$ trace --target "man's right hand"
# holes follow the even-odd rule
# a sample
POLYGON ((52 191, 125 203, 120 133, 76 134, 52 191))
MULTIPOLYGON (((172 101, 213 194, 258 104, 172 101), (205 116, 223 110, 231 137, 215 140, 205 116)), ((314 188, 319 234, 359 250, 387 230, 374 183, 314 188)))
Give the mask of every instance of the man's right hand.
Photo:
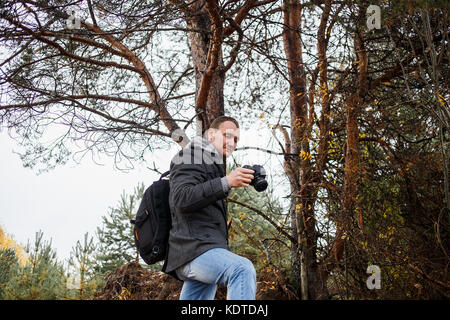
POLYGON ((249 169, 240 167, 234 170, 227 175, 226 178, 230 187, 231 188, 244 187, 248 187, 254 177, 252 174, 254 173, 254 170, 249 169))

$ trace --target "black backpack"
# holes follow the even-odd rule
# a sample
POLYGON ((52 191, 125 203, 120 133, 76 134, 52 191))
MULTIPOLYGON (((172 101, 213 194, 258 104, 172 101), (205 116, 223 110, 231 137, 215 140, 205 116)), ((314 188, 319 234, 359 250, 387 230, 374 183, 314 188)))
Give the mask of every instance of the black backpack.
POLYGON ((170 189, 168 177, 166 177, 171 171, 167 171, 161 175, 160 179, 154 182, 145 191, 136 215, 135 220, 130 220, 134 225, 134 235, 135 243, 141 257, 146 263, 150 265, 166 259, 169 233, 171 226, 171 216, 169 204, 169 193, 170 189))

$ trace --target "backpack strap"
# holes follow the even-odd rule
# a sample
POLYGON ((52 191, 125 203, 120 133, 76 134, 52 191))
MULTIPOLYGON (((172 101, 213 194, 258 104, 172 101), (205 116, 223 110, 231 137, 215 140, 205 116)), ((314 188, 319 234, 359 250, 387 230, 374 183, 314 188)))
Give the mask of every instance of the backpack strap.
POLYGON ((165 172, 160 176, 160 179, 158 180, 162 180, 164 178, 168 179, 170 177, 166 177, 170 174, 170 170, 165 172))
MULTIPOLYGON (((169 179, 168 175, 170 174, 170 170, 165 172, 160 176, 160 179, 158 180, 161 180, 165 178, 165 179, 169 179)), ((130 219, 130 223, 134 225, 136 221, 135 219, 130 219)))

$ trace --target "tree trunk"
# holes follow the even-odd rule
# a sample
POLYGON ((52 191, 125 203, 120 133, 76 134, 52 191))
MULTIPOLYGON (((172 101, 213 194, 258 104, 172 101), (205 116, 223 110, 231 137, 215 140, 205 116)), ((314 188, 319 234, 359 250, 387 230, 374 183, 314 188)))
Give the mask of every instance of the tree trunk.
MULTIPOLYGON (((344 196, 342 203, 343 209, 341 214, 335 221, 337 229, 334 242, 329 257, 325 259, 321 274, 323 280, 325 283, 329 273, 333 268, 342 258, 345 247, 345 243, 349 237, 351 232, 351 222, 354 216, 356 209, 356 200, 358 188, 360 170, 359 157, 359 132, 358 119, 365 97, 369 91, 367 77, 368 57, 364 42, 362 27, 359 27, 359 31, 354 36, 354 48, 357 59, 357 63, 358 77, 356 81, 355 91, 351 92, 345 100, 345 106, 346 132, 347 136, 345 153, 344 182, 343 190, 344 196)), ((359 22, 356 24, 360 26, 364 25, 365 7, 359 6, 359 22)))
POLYGON ((327 29, 331 8, 331 0, 325 1, 317 37, 317 43, 319 58, 318 65, 312 76, 309 95, 307 92, 307 79, 302 54, 302 43, 301 22, 302 6, 299 0, 285 0, 283 4, 284 24, 283 36, 285 53, 287 60, 290 88, 291 134, 292 153, 299 156, 290 160, 287 172, 291 182, 291 224, 294 238, 298 240, 292 245, 291 256, 293 274, 299 288, 299 294, 302 299, 322 299, 328 296, 324 281, 320 276, 317 258, 317 242, 318 236, 316 231, 315 206, 318 189, 317 185, 321 182, 327 159, 330 121, 330 97, 328 91, 327 59, 326 54, 328 44, 327 29), (315 84, 318 74, 320 82, 319 93, 322 110, 320 122, 320 143, 315 168, 313 165, 309 142, 311 138, 312 127, 314 122, 314 96, 315 84), (308 102, 310 107, 308 115, 308 102))
POLYGON ((223 32, 216 32, 220 26, 215 25, 220 23, 220 20, 212 24, 211 13, 216 8, 207 8, 206 1, 195 1, 190 7, 192 13, 186 17, 188 29, 196 30, 189 32, 189 43, 194 69, 196 84, 196 116, 198 123, 198 127, 197 134, 203 134, 213 120, 217 117, 224 114, 224 89, 225 73, 222 72, 223 66, 223 60, 221 46, 221 41, 223 36, 223 32), (217 60, 217 65, 212 68, 208 61, 214 58, 217 60), (217 51, 212 51, 215 44, 217 51), (215 31, 219 39, 215 39, 215 31))
MULTIPOLYGON (((298 155, 304 150, 303 137, 307 119, 306 108, 306 85, 304 75, 304 67, 302 59, 302 47, 299 33, 301 12, 301 7, 298 0, 285 0, 283 4, 284 22, 283 38, 284 44, 284 49, 287 60, 289 78, 290 82, 290 101, 291 133, 292 153, 298 155)), ((294 280, 294 286, 297 287, 299 296, 303 299, 308 299, 308 285, 307 281, 301 281, 302 278, 307 279, 305 263, 305 259, 301 259, 303 249, 301 244, 304 243, 304 229, 302 221, 302 211, 303 204, 301 200, 299 177, 301 177, 301 169, 302 165, 300 157, 296 157, 290 161, 290 170, 288 173, 291 183, 291 223, 292 233, 297 242, 292 244, 291 253, 292 273, 294 280)))
POLYGON ((299 156, 290 160, 290 169, 288 173, 291 183, 291 225, 296 242, 291 245, 293 275, 296 280, 295 284, 299 289, 299 296, 303 299, 315 299, 322 296, 317 270, 316 247, 317 237, 315 229, 315 216, 314 207, 316 190, 310 184, 312 180, 312 167, 309 142, 311 127, 308 122, 307 103, 306 76, 302 55, 301 24, 301 16, 302 6, 298 0, 285 0, 283 5, 284 21, 284 30, 283 35, 284 49, 287 60, 290 88, 291 139, 292 153, 299 156))

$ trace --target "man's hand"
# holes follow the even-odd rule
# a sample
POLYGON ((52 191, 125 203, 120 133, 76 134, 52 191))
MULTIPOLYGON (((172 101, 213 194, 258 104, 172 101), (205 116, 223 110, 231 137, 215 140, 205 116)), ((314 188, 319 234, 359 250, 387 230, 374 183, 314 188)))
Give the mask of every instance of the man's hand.
POLYGON ((254 170, 253 170, 240 167, 234 170, 227 175, 226 178, 230 187, 230 188, 243 187, 248 187, 254 177, 252 174, 254 173, 254 170))

